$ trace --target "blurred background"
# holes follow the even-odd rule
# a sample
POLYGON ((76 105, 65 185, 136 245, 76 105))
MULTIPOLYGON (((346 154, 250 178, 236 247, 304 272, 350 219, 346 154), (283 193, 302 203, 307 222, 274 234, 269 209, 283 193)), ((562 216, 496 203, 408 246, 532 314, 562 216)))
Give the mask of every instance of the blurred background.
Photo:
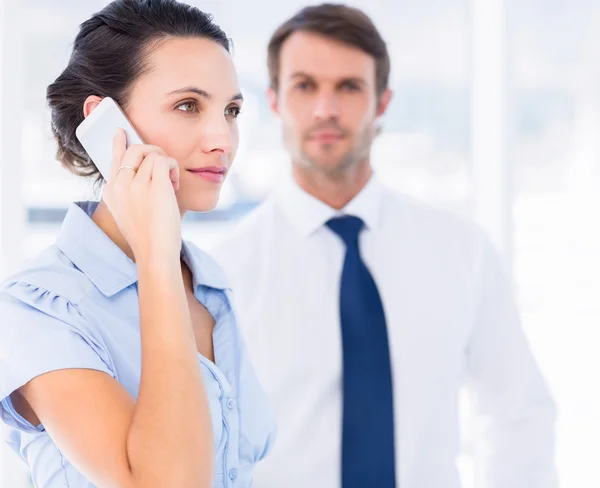
MULTIPOLYGON (((374 164, 381 178, 392 187, 479 221, 488 231, 512 268, 525 330, 559 406, 557 459, 562 487, 575 488, 600 487, 600 299, 600 8, 595 0, 364 0, 348 2, 370 14, 388 43, 392 60, 392 87, 396 93, 373 151, 374 164)), ((0 0, 1 15, 0 50, 0 276, 5 276, 53 241, 70 201, 94 198, 93 186, 68 174, 54 159, 54 149, 44 91, 65 66, 78 25, 106 4, 107 0, 0 0)), ((241 147, 217 211, 187 217, 183 232, 201 246, 209 246, 274 189, 290 165, 280 143, 280 130, 266 103, 266 44, 274 28, 307 2, 264 0, 187 1, 215 15, 215 19, 234 40, 236 61, 246 102, 240 121, 241 147)), ((0 488, 31 487, 26 471, 16 456, 4 448, 0 455, 0 488)), ((459 463, 466 487, 470 487, 469 416, 464 408, 465 452, 459 463)))

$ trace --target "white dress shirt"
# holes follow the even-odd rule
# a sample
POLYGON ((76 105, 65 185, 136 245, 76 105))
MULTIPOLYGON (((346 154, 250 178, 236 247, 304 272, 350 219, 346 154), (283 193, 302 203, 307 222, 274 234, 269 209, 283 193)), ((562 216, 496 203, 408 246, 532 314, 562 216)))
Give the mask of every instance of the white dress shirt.
POLYGON ((211 250, 232 282, 234 301, 256 371, 274 407, 279 429, 271 456, 256 467, 255 488, 341 488, 342 354, 339 309, 340 278, 345 251, 342 241, 323 224, 338 213, 358 216, 367 224, 360 237, 360 251, 377 284, 384 306, 389 337, 394 391, 397 477, 400 488, 455 488, 461 485, 456 463, 460 450, 458 395, 461 386, 467 386, 477 413, 476 443, 477 488, 544 488, 557 486, 554 465, 554 405, 522 331, 510 288, 493 247, 478 228, 457 217, 391 192, 373 177, 364 189, 339 213, 288 181, 230 235, 211 250))

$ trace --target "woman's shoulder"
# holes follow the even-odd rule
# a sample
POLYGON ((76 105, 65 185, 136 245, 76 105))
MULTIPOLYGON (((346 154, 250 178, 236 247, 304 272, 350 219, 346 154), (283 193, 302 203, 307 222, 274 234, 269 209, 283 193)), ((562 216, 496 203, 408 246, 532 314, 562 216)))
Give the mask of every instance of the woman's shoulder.
POLYGON ((46 354, 65 352, 65 346, 72 343, 75 337, 82 338, 95 346, 99 336, 95 329, 83 312, 80 304, 93 288, 93 283, 55 246, 50 246, 25 266, 22 270, 6 279, 0 286, 0 373, 2 373, 2 361, 14 356, 14 351, 35 346, 46 354))
POLYGON ((76 307, 89 293, 93 284, 61 251, 55 244, 44 250, 36 257, 27 263, 21 270, 5 279, 0 286, 0 315, 7 302, 6 298, 11 298, 25 304, 35 310, 47 312, 46 308, 59 300, 65 301, 76 307))
POLYGON ((22 422, 10 408, 6 400, 10 394, 37 376, 60 369, 95 369, 115 376, 114 369, 109 353, 91 324, 82 314, 78 306, 89 291, 91 285, 84 275, 55 247, 49 247, 22 270, 6 279, 0 288, 0 419, 10 426, 29 432, 36 432, 36 427, 22 422))

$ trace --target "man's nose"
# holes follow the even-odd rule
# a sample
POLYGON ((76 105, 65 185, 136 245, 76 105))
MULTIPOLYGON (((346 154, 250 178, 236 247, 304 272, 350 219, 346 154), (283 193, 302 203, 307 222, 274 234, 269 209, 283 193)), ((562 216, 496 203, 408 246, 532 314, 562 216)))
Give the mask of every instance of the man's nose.
POLYGON ((316 100, 314 108, 314 117, 318 119, 324 120, 328 120, 339 116, 339 102, 335 94, 330 92, 329 92, 319 94, 316 100))

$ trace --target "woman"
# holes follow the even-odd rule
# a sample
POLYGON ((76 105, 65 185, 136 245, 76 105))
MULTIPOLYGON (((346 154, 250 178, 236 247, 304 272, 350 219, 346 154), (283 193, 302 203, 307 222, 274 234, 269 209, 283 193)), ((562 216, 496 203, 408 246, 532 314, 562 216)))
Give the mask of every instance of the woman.
POLYGON ((207 211, 215 207, 224 177, 234 158, 238 141, 236 121, 242 102, 226 36, 205 13, 173 0, 116 0, 81 25, 68 67, 47 90, 53 130, 59 144, 58 158, 70 171, 89 177, 100 176, 75 137, 75 129, 106 95, 117 100, 147 145, 126 147, 124 132, 115 134, 112 172, 104 188, 103 201, 74 204, 69 210, 55 243, 28 267, 5 282, 0 293, 0 414, 8 429, 7 442, 29 465, 36 488, 98 487, 250 487, 252 466, 266 454, 273 439, 273 421, 266 401, 247 358, 230 304, 229 290, 217 265, 203 252, 181 239, 181 217, 188 211, 207 211))

